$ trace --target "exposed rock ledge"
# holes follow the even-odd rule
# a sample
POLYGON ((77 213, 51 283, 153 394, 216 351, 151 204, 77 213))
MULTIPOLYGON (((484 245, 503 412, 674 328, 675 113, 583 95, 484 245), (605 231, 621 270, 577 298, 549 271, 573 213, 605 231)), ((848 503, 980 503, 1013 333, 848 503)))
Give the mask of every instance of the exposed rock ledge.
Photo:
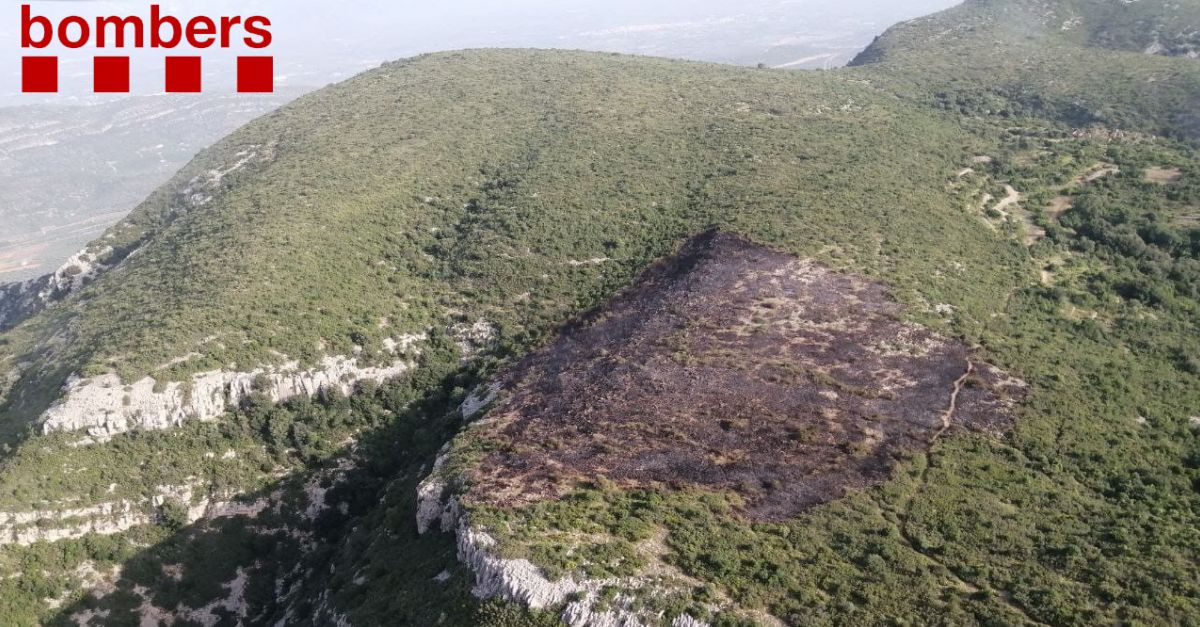
MULTIPOLYGON (((384 367, 360 367, 356 358, 325 357, 318 368, 301 371, 295 362, 276 368, 259 368, 249 372, 238 372, 225 370, 197 373, 187 384, 176 382, 159 385, 153 377, 147 377, 125 386, 117 375, 109 374, 87 379, 73 377, 65 384, 65 395, 42 415, 42 432, 86 431, 88 435, 102 439, 135 429, 160 430, 178 426, 188 420, 210 421, 222 415, 230 405, 235 406, 255 392, 260 392, 277 402, 304 395, 313 396, 322 391, 336 389, 349 394, 357 383, 364 381, 383 382, 401 375, 415 366, 412 361, 400 360, 384 367)), ((423 337, 411 336, 405 339, 409 345, 423 337)))
MULTIPOLYGON (((660 624, 661 617, 643 615, 631 609, 633 599, 618 596, 609 606, 613 609, 595 610, 605 588, 612 586, 624 590, 643 590, 652 595, 658 591, 667 592, 662 581, 638 577, 595 579, 577 579, 571 576, 555 581, 549 580, 538 566, 525 559, 506 559, 493 554, 497 542, 486 530, 472 526, 455 496, 447 496, 448 485, 443 472, 446 456, 443 451, 430 475, 418 488, 417 526, 420 534, 432 529, 457 532, 457 555, 460 562, 469 566, 477 578, 471 593, 479 599, 499 598, 537 609, 564 607, 560 620, 572 627, 640 627, 660 624)), ((671 627, 709 627, 707 623, 684 614, 671 621, 671 627)))
POLYGON ((152 524, 156 521, 159 509, 167 502, 179 503, 186 512, 185 519, 188 524, 204 519, 213 519, 243 515, 255 518, 270 504, 264 500, 247 503, 233 501, 234 493, 225 494, 220 497, 208 496, 194 497, 195 485, 178 486, 158 486, 155 495, 143 502, 121 500, 74 508, 48 509, 19 512, 0 512, 0 546, 15 544, 25 546, 40 542, 56 542, 61 540, 81 538, 91 534, 110 535, 121 533, 135 527, 152 524))
POLYGON ((65 261, 54 273, 17 283, 0 285, 0 331, 8 330, 47 307, 71 295, 118 262, 111 246, 100 247, 97 243, 77 252, 65 261))
MULTIPOLYGON (((466 517, 461 516, 457 530, 457 553, 459 561, 469 566, 476 575, 476 583, 471 593, 480 599, 499 598, 523 604, 536 610, 562 606, 561 620, 572 627, 642 627, 649 624, 659 624, 656 616, 646 617, 631 609, 633 599, 620 596, 609 605, 614 609, 596 610, 603 591, 610 586, 626 590, 646 590, 651 596, 655 594, 658 582, 648 578, 576 579, 570 576, 554 581, 547 579, 539 567, 526 559, 505 559, 492 554, 497 541, 485 531, 471 526, 466 517)), ((671 622, 671 627, 709 627, 707 623, 682 614, 671 622)))
MULTIPOLYGON (((525 559, 504 559, 491 554, 496 541, 485 531, 471 527, 463 516, 458 527, 458 560, 468 566, 476 573, 476 583, 471 593, 479 598, 501 598, 539 609, 566 605, 559 619, 572 627, 643 627, 648 620, 661 617, 644 617, 627 607, 632 600, 618 596, 612 603, 614 609, 599 611, 595 609, 603 590, 610 586, 628 590, 653 587, 653 581, 634 578, 577 580, 569 576, 557 581, 549 581, 537 566, 525 559)), ((671 622, 671 627, 709 627, 707 623, 682 614, 671 622)))

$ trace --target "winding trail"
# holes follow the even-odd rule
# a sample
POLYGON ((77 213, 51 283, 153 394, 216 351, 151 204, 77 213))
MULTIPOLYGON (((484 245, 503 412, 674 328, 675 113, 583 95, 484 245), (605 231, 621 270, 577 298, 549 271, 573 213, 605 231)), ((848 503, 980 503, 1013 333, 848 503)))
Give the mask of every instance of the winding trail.
MULTIPOLYGON (((971 594, 981 592, 980 588, 962 577, 938 558, 922 548, 910 528, 913 502, 929 485, 933 454, 932 447, 938 440, 953 424, 953 417, 957 410, 959 396, 966 382, 975 371, 974 363, 968 359, 964 373, 954 382, 947 409, 941 415, 941 426, 930 440, 931 449, 926 453, 925 462, 916 484, 900 504, 896 526, 905 543, 916 553, 942 569, 949 578, 962 590, 971 594)), ((1023 619, 1025 623, 1045 627, 1046 624, 1036 619, 1006 590, 995 596, 1009 609, 1023 619)))
POLYGON ((1007 209, 1019 203, 1023 195, 1010 185, 1006 184, 1005 187, 1006 196, 993 206, 993 210, 1006 216, 1008 215, 1007 209))
POLYGON ((938 431, 934 433, 930 442, 932 446, 951 426, 953 417, 957 409, 958 398, 966 381, 974 372, 974 365, 968 358, 965 372, 954 383, 953 389, 951 393, 948 407, 943 414, 941 419, 942 425, 938 431))

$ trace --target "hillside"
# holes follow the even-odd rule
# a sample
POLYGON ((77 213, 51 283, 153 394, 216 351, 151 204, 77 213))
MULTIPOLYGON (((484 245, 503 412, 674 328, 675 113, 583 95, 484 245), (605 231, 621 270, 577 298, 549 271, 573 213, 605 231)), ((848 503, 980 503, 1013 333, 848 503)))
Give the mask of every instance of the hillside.
POLYGON ((597 624, 634 618, 643 624, 1184 624, 1200 611, 1200 332, 1200 160, 1188 125, 1200 92, 1200 63, 1184 55, 1147 54, 1143 42, 1188 30, 1182 4, 1143 2, 1128 10, 1097 2, 975 2, 892 29, 846 70, 801 73, 595 53, 518 50, 452 51, 394 62, 307 96, 249 124, 208 149, 56 275, 6 291, 0 305, 0 573, 0 614, 7 624, 311 624, 512 625, 597 624))
POLYGON ((893 27, 858 56, 850 65, 882 64, 897 91, 943 109, 969 116, 995 115, 1014 119, 1029 115, 1056 120, 1078 127, 1101 125, 1111 129, 1134 130, 1197 141, 1200 137, 1200 116, 1195 105, 1200 101, 1200 84, 1195 73, 1200 6, 1195 3, 1154 0, 1127 2, 1112 0, 975 0, 944 12, 893 27))
POLYGON ((0 238, 0 282, 17 282, 49 273, 62 261, 123 217, 129 208, 137 204, 186 164, 199 150, 296 95, 292 92, 250 98, 233 96, 195 97, 144 97, 90 106, 38 106, 0 107, 0 221, 6 226, 0 238))

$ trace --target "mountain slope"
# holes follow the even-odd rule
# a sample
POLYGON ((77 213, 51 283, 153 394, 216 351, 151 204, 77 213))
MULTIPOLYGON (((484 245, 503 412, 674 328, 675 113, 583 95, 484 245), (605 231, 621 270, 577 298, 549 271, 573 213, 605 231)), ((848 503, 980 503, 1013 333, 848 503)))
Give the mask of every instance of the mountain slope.
MULTIPOLYGON (((549 325, 602 285, 607 268, 570 265, 571 261, 610 256, 625 273, 660 253, 677 237, 719 220, 763 232, 803 229, 810 251, 839 242, 867 248, 862 236, 893 229, 923 240, 913 252, 945 240, 1004 259, 1013 253, 962 223, 937 191, 945 174, 929 162, 942 153, 961 156, 966 139, 918 109, 881 105, 886 97, 846 75, 817 80, 686 63, 585 55, 495 52, 450 54, 391 65, 269 115, 206 153, 99 243, 132 256, 115 271, 102 274, 74 297, 82 306, 62 307, 13 331, 14 345, 53 351, 34 359, 26 380, 49 381, 37 364, 67 365, 86 376, 112 369, 129 382, 151 373, 173 377, 237 362, 240 371, 292 358, 308 366, 325 355, 349 355, 357 344, 382 361, 382 340, 449 323, 450 310, 471 323, 484 314, 497 326, 525 317, 549 325), (862 162, 853 155, 868 133, 889 139, 894 160, 862 162), (487 97, 474 98, 495 75, 521 77, 537 68, 560 80, 511 80, 487 97), (890 209, 896 201, 942 208, 941 217, 917 217, 890 209), (508 312, 512 294, 538 295, 508 312), (158 367, 191 352, 199 355, 163 370, 158 367), (356 248, 352 255, 328 254, 349 242, 356 248), (896 167, 911 172, 906 181, 887 175, 896 167), (630 237, 630 224, 645 223, 647 229, 630 237), (69 332, 56 347, 46 338, 69 332), (447 108, 444 97, 467 98, 447 108), (198 176, 206 188, 191 189, 198 176)), ((914 280, 935 270, 939 261, 915 252, 909 258, 881 260, 914 280)), ((44 408, 49 391, 22 393, 20 384, 12 399, 14 415, 31 417, 44 408)))
MULTIPOLYGON (((1197 307, 1200 290, 1200 162, 1194 147, 1150 132, 1168 128, 1200 74, 1194 60, 1107 50, 1064 36, 1036 63, 1018 68, 996 60, 991 43, 1024 50, 1030 43, 994 30, 996 11, 1028 4, 975 3, 892 31, 853 69, 808 74, 577 52, 496 50, 443 53, 388 64, 279 109, 213 146, 93 245, 95 271, 64 274, 53 302, 0 336, 0 410, 6 444, 0 483, 0 569, 25 575, 0 581, 0 612, 14 623, 102 624, 161 619, 298 624, 578 624, 630 613, 664 625, 886 623, 1021 624, 1182 623, 1196 613, 1200 460, 1197 307), (697 450, 672 472, 702 458, 760 482, 743 486, 714 471, 642 478, 607 463, 632 447, 618 440, 587 454, 606 431, 556 415, 529 415, 532 432, 500 443, 485 436, 511 398, 489 392, 525 358, 539 368, 555 350, 567 371, 630 373, 656 360, 683 377, 722 368, 721 381, 747 381, 736 351, 777 349, 778 326, 822 331, 847 352, 868 341, 880 354, 844 360, 799 353, 769 383, 808 403, 763 413, 762 426, 799 446, 824 444, 822 462, 863 464, 853 483, 808 499, 804 465, 787 465, 787 487, 745 470, 777 437, 754 438, 757 417, 708 416, 671 386, 661 390, 663 424, 615 415, 602 426, 648 431, 664 441, 727 438, 726 451, 697 450), (672 290, 706 286, 714 302, 739 292, 682 273, 637 314, 610 317, 613 295, 700 232, 734 233, 751 253, 744 280, 772 293, 750 319, 718 324, 735 306, 698 317, 670 302, 672 290), (471 500, 480 477, 542 476, 544 458, 574 463, 591 481, 563 472, 552 491, 508 501, 471 500), (1061 113, 1069 95, 1099 84, 1126 85, 1148 67, 1159 74, 1161 90, 1111 89, 1104 130, 1061 113), (655 327, 645 363, 621 344, 593 354, 573 334, 583 320, 655 327), (759 261, 828 269, 817 285, 859 285, 862 290, 807 296, 786 277, 757 277, 759 261), (987 363, 1026 383, 1010 413, 987 414, 999 379, 975 375, 987 363), (823 439, 799 407, 852 410, 854 429, 823 439), (805 297, 835 308, 878 307, 868 331, 825 317, 805 297), (757 495, 796 491, 799 506, 755 516, 757 495), (997 100, 946 108, 939 85, 997 100), (844 373, 896 362, 922 364, 912 372, 844 373), (902 36, 934 26, 959 33, 946 41, 902 36), (873 377, 902 376, 895 390, 877 389, 873 377), (488 454, 503 455, 505 473, 489 474, 488 454), (890 406, 907 389, 921 401, 890 406), (902 443, 874 448, 876 432, 902 443), (1050 105, 1007 108, 1037 96, 1050 105)), ((549 407, 572 408, 571 386, 527 372, 549 407)), ((1106 25, 1098 3, 1051 3, 1106 25)), ((1021 11, 1022 32, 1051 32, 1021 11)))
POLYGON ((850 65, 882 64, 900 92, 913 94, 942 108, 970 115, 1017 117, 1031 114, 1063 121, 1074 126, 1103 125, 1111 129, 1147 132, 1196 140, 1200 137, 1200 123, 1195 106, 1200 100, 1200 82, 1196 79, 1194 47, 1200 10, 1193 2, 1082 0, 1046 2, 1041 0, 972 0, 948 11, 893 27, 858 56, 850 65))
POLYGON ((242 96, 140 97, 94 106, 34 107, 0 107, 0 218, 6 227, 0 241, 0 282, 16 282, 44 275, 115 222, 192 158, 196 152, 248 121, 267 112, 296 95, 292 92, 249 98, 242 96))

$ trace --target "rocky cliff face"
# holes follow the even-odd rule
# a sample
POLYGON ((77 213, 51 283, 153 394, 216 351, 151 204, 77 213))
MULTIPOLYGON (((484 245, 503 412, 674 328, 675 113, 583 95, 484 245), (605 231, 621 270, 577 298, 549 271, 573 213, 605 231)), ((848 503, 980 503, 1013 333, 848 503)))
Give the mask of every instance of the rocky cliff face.
MULTIPOLYGON (((468 517, 460 514, 458 506, 448 506, 444 510, 458 515, 457 532, 457 555, 460 562, 469 566, 475 574, 476 582, 471 594, 481 599, 498 598, 523 604, 534 609, 562 607, 561 621, 573 627, 636 627, 665 624, 662 614, 649 615, 635 609, 636 598, 629 592, 619 595, 604 605, 610 609, 600 609, 602 596, 606 589, 612 588, 654 596, 669 594, 673 591, 670 583, 651 577, 637 577, 590 579, 568 576, 556 581, 549 580, 539 567, 526 559, 505 559, 495 554, 496 540, 484 530, 470 525, 468 517)), ((684 614, 670 621, 671 627, 707 627, 707 623, 684 614)), ((442 519, 442 525, 446 526, 449 519, 442 519)))
POLYGON ((11 328, 50 305, 68 296, 92 280, 99 274, 110 267, 114 251, 109 245, 93 249, 89 247, 74 254, 53 273, 42 277, 17 283, 0 285, 0 332, 11 328))
MULTIPOLYGON (((420 533, 436 530, 457 533, 457 559, 474 571, 476 580, 471 594, 481 599, 498 598, 539 609, 562 607, 561 621, 573 627, 638 627, 664 624, 662 615, 649 615, 634 609, 636 599, 629 593, 620 595, 604 604, 607 609, 600 609, 602 595, 608 587, 653 596, 673 592, 676 582, 656 577, 635 577, 592 579, 569 576, 553 581, 546 577, 541 568, 526 559, 505 559, 496 554, 496 540, 484 529, 473 526, 451 490, 444 472, 447 457, 444 452, 438 459, 430 475, 418 488, 417 526, 420 533)), ((708 627, 707 623, 684 614, 670 621, 671 627, 708 627)))
MULTIPOLYGON (((349 395, 357 383, 364 381, 382 382, 399 376, 415 366, 410 360, 399 360, 382 367, 361 367, 356 358, 325 357, 319 367, 302 370, 294 362, 277 368, 260 368, 247 372, 222 370, 198 373, 186 382, 161 383, 150 377, 125 385, 115 373, 87 379, 74 377, 66 383, 64 397, 42 414, 42 432, 83 431, 95 438, 105 438, 135 429, 160 430, 177 426, 188 420, 213 420, 254 393, 261 393, 276 402, 302 396, 313 396, 324 390, 338 390, 349 395)), ((423 336, 408 336, 397 342, 407 348, 423 336)))
POLYGON ((104 247, 95 251, 81 250, 71 257, 53 273, 23 282, 0 285, 0 332, 10 329, 48 306, 65 298, 92 280, 101 272, 109 268, 108 263, 113 253, 112 247, 104 247))
POLYGON ((90 247, 80 251, 70 257, 52 274, 48 276, 46 285, 38 294, 40 300, 45 303, 60 299, 79 289, 108 268, 114 251, 111 246, 101 246, 94 250, 90 247))
POLYGON ((0 512, 0 546, 12 544, 21 545, 81 538, 92 534, 109 535, 120 533, 139 526, 151 524, 157 520, 162 507, 168 503, 178 504, 186 512, 185 521, 190 524, 202 519, 211 519, 242 515, 254 518, 270 504, 264 500, 248 503, 235 502, 233 491, 218 496, 198 494, 197 485, 158 486, 153 496, 139 501, 124 499, 77 507, 49 507, 19 512, 0 512))
POLYGON ((1171 56, 1195 59, 1200 58, 1200 32, 1192 33, 1190 39, 1182 37, 1166 41, 1156 40, 1147 46, 1144 52, 1151 55, 1171 56))

